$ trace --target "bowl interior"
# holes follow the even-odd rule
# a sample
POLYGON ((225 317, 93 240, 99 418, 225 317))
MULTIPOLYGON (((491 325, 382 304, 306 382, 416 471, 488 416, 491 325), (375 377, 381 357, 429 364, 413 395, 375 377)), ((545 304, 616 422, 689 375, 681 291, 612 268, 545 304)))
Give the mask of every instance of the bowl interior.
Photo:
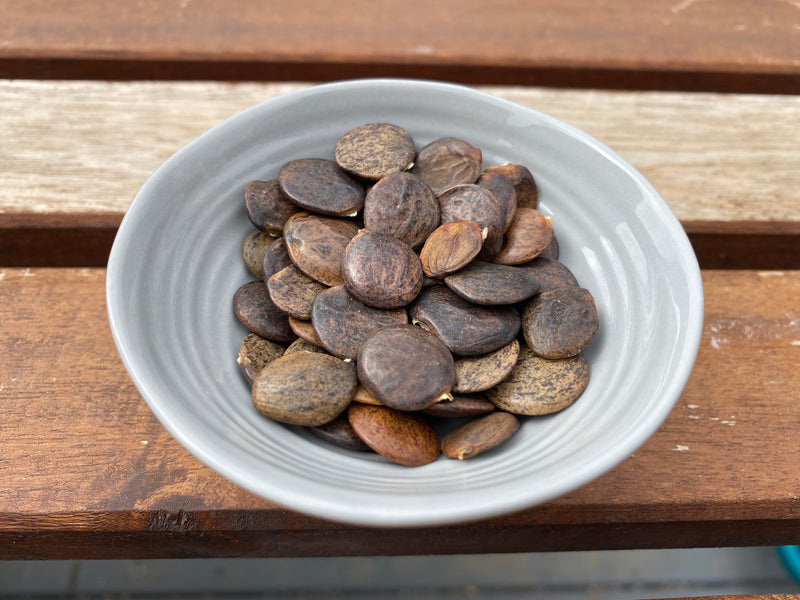
POLYGON ((107 283, 109 316, 115 340, 128 372, 156 415, 176 438, 206 464, 250 491, 293 509, 329 519, 381 526, 441 524, 497 515, 546 501, 591 481, 625 459, 655 431, 678 398, 694 362, 702 324, 702 288, 696 260, 680 224, 650 185, 620 157, 587 135, 555 119, 478 91, 454 85, 404 80, 363 80, 318 86, 270 100, 225 121, 173 156, 143 185, 121 226, 109 260, 107 283), (248 180, 275 178, 281 164, 299 157, 332 157, 336 139, 356 126, 374 121, 392 122, 410 131, 418 148, 437 137, 456 136, 482 148, 485 164, 516 162, 530 167, 540 189, 540 211, 552 217, 563 261, 597 300, 601 329, 585 352, 592 372, 588 388, 573 406, 556 415, 524 419, 519 433, 503 446, 471 461, 441 459, 425 467, 408 469, 375 456, 334 448, 301 430, 274 423, 257 414, 235 359, 245 330, 232 313, 231 298, 240 285, 252 278, 240 259, 241 240, 253 230, 243 210, 242 193, 248 180))

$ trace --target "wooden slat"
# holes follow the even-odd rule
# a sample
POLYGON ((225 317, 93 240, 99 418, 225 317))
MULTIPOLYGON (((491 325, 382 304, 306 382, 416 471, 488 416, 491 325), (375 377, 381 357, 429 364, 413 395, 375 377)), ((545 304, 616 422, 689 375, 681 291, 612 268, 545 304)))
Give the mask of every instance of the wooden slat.
POLYGON ((634 455, 602 478, 556 501, 520 513, 483 522, 440 528, 389 530, 349 527, 295 514, 245 492, 198 463, 156 421, 124 371, 109 333, 104 300, 104 271, 99 269, 0 269, 0 558, 143 558, 195 556, 286 556, 506 552, 556 550, 797 544, 800 540, 798 493, 800 445, 797 399, 800 377, 800 271, 705 271, 706 319, 698 359, 684 394, 660 430, 634 455))
POLYGON ((8 77, 261 79, 276 80, 321 80, 380 75, 427 77, 474 82, 644 89, 691 89, 796 93, 800 88, 799 8, 793 0, 735 2, 692 0, 666 0, 610 2, 599 0, 503 0, 499 2, 403 0, 402 4, 361 0, 251 3, 244 0, 148 0, 131 5, 105 0, 86 0, 64 10, 59 0, 4 0, 0 5, 0 76, 8 77))

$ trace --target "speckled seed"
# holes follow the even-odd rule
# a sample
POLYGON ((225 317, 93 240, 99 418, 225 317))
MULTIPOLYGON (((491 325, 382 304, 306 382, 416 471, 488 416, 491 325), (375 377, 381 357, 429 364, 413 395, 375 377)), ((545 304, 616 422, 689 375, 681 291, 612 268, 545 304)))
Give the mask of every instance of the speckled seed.
POLYGON ((420 259, 408 245, 391 235, 362 230, 350 242, 344 251, 342 267, 345 283, 349 291, 359 300, 369 306, 386 309, 395 309, 405 306, 415 298, 421 289, 423 273, 420 259))
POLYGON ((294 265, 290 265, 271 276, 267 281, 267 286, 271 297, 276 306, 293 317, 300 319, 310 320, 315 296, 326 289, 326 286, 307 276, 294 265))
POLYGON ((281 189, 278 180, 269 180, 265 181, 255 180, 247 184, 244 191, 244 202, 247 215, 252 224, 258 229, 274 236, 281 236, 285 222, 291 215, 300 210, 297 205, 291 202, 281 189))
POLYGON ((248 382, 251 384, 260 370, 269 363, 283 355, 284 351, 284 346, 261 337, 253 333, 249 333, 242 341, 237 359, 237 363, 248 382))
POLYGON ((515 339, 510 343, 495 351, 484 355, 472 357, 460 357, 455 359, 456 380, 453 389, 453 393, 463 394, 485 391, 503 381, 510 373, 517 361, 520 350, 520 343, 515 339))
POLYGON ((277 421, 294 425, 315 426, 332 421, 347 408, 356 390, 357 382, 355 365, 326 354, 306 352, 297 352, 278 358, 265 367, 255 379, 252 391, 253 404, 260 413, 277 421))
POLYGON ((385 310, 367 306, 358 300, 343 286, 335 286, 319 293, 313 304, 311 321, 320 343, 331 353, 342 358, 356 359, 361 344, 375 331, 390 325, 408 323, 408 316, 404 309, 385 310))
POLYGON ((486 392, 488 397, 499 409, 518 415, 542 415, 557 412, 569 406, 578 399, 585 389, 589 380, 589 370, 587 361, 582 354, 565 359, 551 360, 536 356, 527 346, 523 346, 516 365, 508 377, 502 382, 486 392))
POLYGON ((531 261, 518 265, 518 268, 522 268, 528 271, 534 275, 539 283, 541 292, 554 287, 571 286, 580 286, 573 273, 564 265, 556 260, 540 256, 531 261))
POLYGON ((440 339, 454 354, 464 356, 477 356, 492 352, 510 343, 516 336, 520 328, 520 317, 514 309, 506 306, 493 307, 479 306, 465 301, 445 286, 435 286, 424 290, 409 308, 409 316, 413 322, 419 322, 423 324, 440 339))
POLYGON ((475 182, 480 174, 482 163, 482 155, 481 150, 460 139, 449 137, 445 137, 434 141, 420 149, 417 155, 411 172, 419 177, 429 185, 437 196, 451 187, 462 184, 471 184, 475 182))
POLYGON ((313 328, 312 321, 296 319, 290 316, 289 319, 289 325, 293 332, 300 338, 316 346, 322 347, 322 343, 313 328))
POLYGON ((511 180, 515 187, 517 203, 517 207, 533 208, 537 208, 538 202, 538 194, 536 182, 530 171, 526 167, 522 165, 511 163, 507 163, 502 165, 494 165, 487 167, 486 172, 498 172, 504 174, 511 180))
POLYGON ((501 264, 514 265, 529 261, 538 256, 549 244, 553 236, 552 220, 531 208, 518 208, 511 225, 505 235, 505 241, 501 250, 494 258, 494 262, 501 264))
POLYGON ((341 168, 356 176, 373 181, 392 173, 406 170, 413 162, 415 155, 415 145, 409 133, 401 127, 386 123, 370 123, 355 128, 340 138, 335 145, 335 159, 341 168))
POLYGON ((426 408, 450 391, 455 379, 453 356, 437 337, 419 327, 411 325, 394 325, 376 331, 361 346, 357 359, 359 380, 382 404, 399 410, 414 411, 426 408))
POLYGON ((256 231, 247 235, 242 244, 242 258, 250 273, 262 280, 264 276, 263 265, 263 261, 265 254, 270 246, 274 242, 274 238, 262 232, 256 231))
POLYGON ((304 351, 307 352, 326 353, 324 349, 301 338, 298 338, 287 347, 283 353, 283 355, 291 354, 291 353, 304 351))
POLYGON ((471 262, 479 253, 483 244, 483 236, 480 226, 469 220, 458 220, 443 224, 433 231, 425 242, 420 253, 420 259, 424 274, 432 278, 441 278, 462 268, 471 262))
POLYGON ((460 220, 467 220, 475 222, 482 230, 486 229, 486 235, 480 256, 491 257, 497 254, 502 247, 505 218, 505 211, 493 194, 484 188, 473 184, 468 184, 450 188, 439 196, 442 223, 460 220))
POLYGON ((243 325, 250 331, 270 340, 278 342, 292 342, 296 336, 289 326, 287 314, 275 306, 269 295, 266 284, 262 281, 253 281, 242 285, 234 295, 233 302, 234 313, 243 325))
POLYGON ((305 158, 291 161, 280 168, 278 179, 282 190, 291 201, 303 209, 319 214, 330 216, 341 216, 355 213, 363 208, 365 193, 363 185, 342 170, 334 161, 316 158, 305 158))
POLYGON ((342 272, 342 259, 346 246, 358 231, 356 225, 346 220, 318 216, 303 212, 295 214, 287 220, 284 231, 284 237, 289 255, 293 263, 308 276, 328 286, 344 284, 342 272))
POLYGON ((431 188, 416 176, 406 172, 388 174, 370 188, 366 195, 363 214, 365 228, 376 233, 391 234, 414 248, 420 247, 440 223, 439 204, 431 188))
POLYGON ((481 174, 476 183, 476 184, 489 190, 500 203, 504 211, 504 231, 508 229, 512 221, 517 208, 516 191, 512 181, 502 173, 494 171, 489 171, 481 174))
POLYGON ((520 425, 519 420, 512 414, 498 411, 465 423, 454 430, 444 437, 441 444, 442 452, 446 457, 461 460, 471 458, 500 445, 512 437, 517 431, 520 425))
POLYGON ((318 426, 308 428, 311 433, 327 442, 346 449, 358 451, 371 451, 371 449, 357 434, 350 424, 345 411, 331 422, 318 426))
POLYGON ((379 406, 383 404, 371 393, 362 385, 364 384, 359 384, 353 399, 354 402, 359 402, 363 404, 379 406))
POLYGON ((495 406, 484 396, 480 395, 456 395, 451 400, 438 402, 421 411, 426 415, 441 418, 459 418, 470 417, 487 414, 495 410, 495 406))
POLYGON ((474 261, 459 271, 444 278, 445 284, 453 291, 461 297, 476 304, 487 305, 495 305, 512 304, 526 300, 538 292, 539 284, 535 276, 526 270, 504 265, 474 261))
POLYGON ((577 355, 591 341, 599 326, 596 304, 590 292, 584 288, 572 286, 565 286, 550 289, 543 292, 528 303, 522 314, 522 329, 526 342, 533 352, 542 357, 555 359, 577 355))
POLYGON ((348 410, 348 417, 351 425, 361 439, 377 453, 394 462, 406 466, 421 466, 435 461, 441 453, 439 438, 432 426, 419 415, 400 411, 383 406, 374 406, 352 403, 348 410))
POLYGON ((273 275, 285 267, 293 264, 288 252, 284 237, 279 237, 273 242, 264 255, 262 266, 263 274, 263 279, 266 280, 273 275))

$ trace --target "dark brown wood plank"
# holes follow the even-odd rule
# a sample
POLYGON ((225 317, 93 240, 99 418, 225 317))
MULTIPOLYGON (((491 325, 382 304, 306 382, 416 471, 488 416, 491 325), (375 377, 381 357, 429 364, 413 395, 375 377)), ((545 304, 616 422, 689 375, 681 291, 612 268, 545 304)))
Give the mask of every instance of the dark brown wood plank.
POLYGON ((244 1, 194 0, 166 3, 152 0, 131 5, 95 0, 78 3, 65 12, 55 0, 5 0, 0 6, 4 18, 0 26, 0 77, 149 79, 322 80, 372 76, 409 76, 479 83, 500 83, 640 89, 676 89, 794 93, 800 90, 799 10, 795 2, 666 0, 609 3, 598 0, 507 0, 491 3, 469 0, 432 3, 421 0, 408 0, 401 6, 365 0, 294 2, 279 0, 266 5, 244 1))

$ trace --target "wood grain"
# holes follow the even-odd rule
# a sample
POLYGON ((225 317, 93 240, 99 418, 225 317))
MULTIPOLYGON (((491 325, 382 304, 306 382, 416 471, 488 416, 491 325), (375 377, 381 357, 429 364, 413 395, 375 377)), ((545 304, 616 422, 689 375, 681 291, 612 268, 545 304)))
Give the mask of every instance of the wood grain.
POLYGON ((591 549, 799 544, 798 469, 800 462, 800 420, 796 408, 800 374, 800 271, 705 271, 706 319, 697 363, 683 395, 661 429, 625 462, 595 482, 546 505, 490 521, 439 528, 388 530, 349 527, 299 515, 251 495, 212 472, 188 454, 156 420, 126 374, 111 339, 105 311, 103 269, 3 269, 0 276, 0 558, 141 558, 207 556, 294 556, 500 552, 591 549))

